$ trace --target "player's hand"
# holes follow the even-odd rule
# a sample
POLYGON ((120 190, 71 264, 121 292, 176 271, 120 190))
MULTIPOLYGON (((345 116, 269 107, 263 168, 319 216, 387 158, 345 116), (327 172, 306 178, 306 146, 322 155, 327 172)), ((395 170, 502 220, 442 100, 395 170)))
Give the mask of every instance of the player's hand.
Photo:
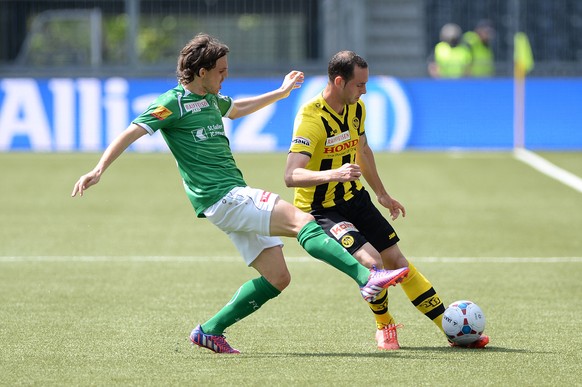
POLYGON ((406 211, 404 207, 401 203, 394 199, 388 194, 384 194, 377 197, 379 203, 390 211, 391 217, 392 220, 396 220, 401 213, 404 218, 406 215, 406 211))
POLYGON ((96 171, 92 171, 80 177, 78 181, 74 185, 72 193, 71 192, 71 197, 75 197, 76 195, 83 196, 84 191, 90 187, 98 183, 100 179, 100 174, 96 171))
POLYGON ((280 88, 284 93, 283 98, 289 96, 290 92, 295 89, 300 88, 304 80, 304 73, 300 71, 294 70, 285 76, 284 80, 280 88))
POLYGON ((332 181, 342 182, 346 182, 358 180, 362 174, 360 166, 356 164, 351 164, 347 163, 336 169, 332 171, 333 175, 332 181))

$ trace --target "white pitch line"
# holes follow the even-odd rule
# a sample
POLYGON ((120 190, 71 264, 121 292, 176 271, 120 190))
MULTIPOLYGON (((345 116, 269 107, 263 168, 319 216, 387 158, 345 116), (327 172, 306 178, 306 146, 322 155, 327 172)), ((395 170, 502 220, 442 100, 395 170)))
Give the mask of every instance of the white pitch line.
POLYGON ((514 154, 515 158, 529 165, 540 172, 582 193, 582 179, 576 175, 557 166, 538 155, 528 150, 519 148, 514 150, 514 154))
MULTIPOLYGON (((144 263, 151 262, 174 263, 186 262, 189 263, 199 262, 203 263, 220 262, 243 262, 242 258, 235 256, 207 256, 203 257, 193 256, 0 256, 0 263, 48 262, 109 262, 113 263, 118 262, 131 262, 144 263)), ((437 263, 582 263, 582 257, 410 257, 410 260, 414 262, 437 263)), ((286 257, 287 262, 308 263, 314 262, 320 264, 320 260, 307 256, 301 257, 286 257)))

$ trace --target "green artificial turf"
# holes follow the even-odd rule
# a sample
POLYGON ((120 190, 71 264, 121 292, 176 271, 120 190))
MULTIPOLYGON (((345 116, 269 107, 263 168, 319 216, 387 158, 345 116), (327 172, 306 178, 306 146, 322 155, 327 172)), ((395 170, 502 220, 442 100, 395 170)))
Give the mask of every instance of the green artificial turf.
MULTIPOLYGON (((376 154, 378 167, 389 192, 407 207, 407 217, 394 222, 404 253, 433 284, 445 303, 467 298, 482 306, 491 342, 485 350, 451 349, 437 327, 414 309, 399 287, 390 289, 390 311, 404 327, 399 330, 400 351, 382 352, 374 347, 374 319, 352 280, 328 266, 309 258, 294 239, 284 239, 292 281, 290 287, 255 314, 229 328, 226 334, 232 345, 243 352, 240 356, 218 355, 190 345, 187 337, 194 325, 207 319, 229 300, 240 284, 257 274, 245 266, 226 236, 205 220, 195 218, 184 193, 173 159, 167 154, 124 154, 105 174, 100 184, 88 190, 83 198, 69 198, 75 180, 94 166, 98 154, 0 154, 0 385, 221 385, 244 386, 279 385, 331 386, 378 385, 529 385, 579 385, 582 356, 580 280, 582 269, 582 194, 514 159, 510 153, 438 153, 409 152, 398 154, 376 154)), ((282 182, 285 154, 241 154, 236 156, 249 184, 273 190, 289 201, 293 193, 282 182)), ((582 153, 546 155, 564 168, 582 162, 582 153)))

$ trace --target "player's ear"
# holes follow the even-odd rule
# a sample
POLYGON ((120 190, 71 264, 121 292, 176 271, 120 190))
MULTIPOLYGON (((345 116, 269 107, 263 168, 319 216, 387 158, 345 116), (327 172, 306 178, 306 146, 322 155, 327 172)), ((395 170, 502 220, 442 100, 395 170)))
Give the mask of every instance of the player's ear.
POLYGON ((205 75, 206 71, 206 69, 204 68, 200 68, 198 71, 198 72, 197 76, 201 78, 205 75))
POLYGON ((334 85, 337 87, 343 88, 344 84, 344 81, 342 77, 340 76, 336 76, 334 79, 334 85))

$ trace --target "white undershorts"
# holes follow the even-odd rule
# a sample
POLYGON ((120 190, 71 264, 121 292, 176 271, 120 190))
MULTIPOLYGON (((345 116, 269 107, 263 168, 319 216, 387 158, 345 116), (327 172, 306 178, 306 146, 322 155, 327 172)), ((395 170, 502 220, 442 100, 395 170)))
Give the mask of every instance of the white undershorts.
POLYGON ((247 187, 235 187, 220 200, 204 211, 204 215, 212 223, 227 234, 249 266, 264 249, 276 246, 283 246, 282 239, 270 236, 270 217, 278 195, 264 190, 247 187))

